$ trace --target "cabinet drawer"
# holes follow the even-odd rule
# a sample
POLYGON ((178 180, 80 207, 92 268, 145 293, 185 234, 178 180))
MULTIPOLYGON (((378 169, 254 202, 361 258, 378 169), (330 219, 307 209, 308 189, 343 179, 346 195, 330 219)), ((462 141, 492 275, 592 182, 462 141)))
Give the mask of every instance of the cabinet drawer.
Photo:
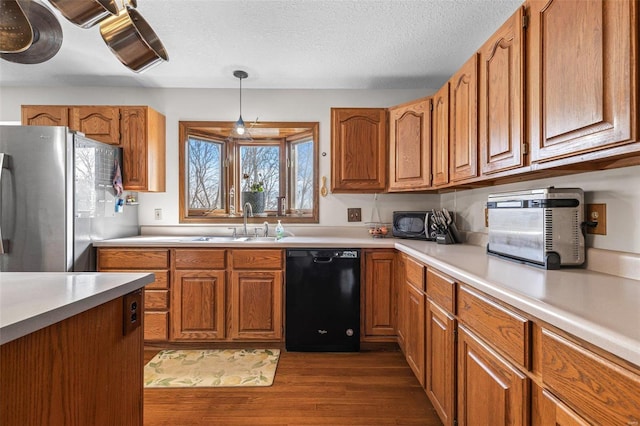
POLYGON ((529 369, 530 365, 530 348, 531 322, 525 318, 497 304, 466 286, 460 285, 457 297, 457 310, 460 321, 467 325, 493 346, 507 355, 524 368, 529 369))
POLYGON ((144 270, 153 269, 167 269, 170 267, 169 262, 169 253, 168 249, 146 249, 142 250, 138 249, 106 248, 102 248, 98 250, 98 270, 111 269, 140 269, 144 270))
POLYGON ((409 257, 405 257, 405 276, 406 280, 419 289, 423 291, 425 290, 425 279, 424 281, 425 273, 425 267, 421 264, 409 257))
POLYGON ((145 289, 144 294, 144 305, 145 309, 162 310, 168 309, 169 294, 168 290, 149 290, 145 289))
POLYGON ((233 269, 255 269, 264 270, 266 269, 281 270, 283 265, 283 254, 282 250, 232 250, 232 265, 233 269))
POLYGON ((640 425, 640 376, 613 363, 566 339, 550 331, 542 329, 542 380, 560 399, 569 403, 600 424, 640 425))
POLYGON ((144 312, 144 341, 165 341, 169 340, 168 328, 169 312, 144 312))
POLYGON ((224 249, 175 249, 175 269, 187 269, 191 270, 196 269, 224 269, 226 266, 224 249))
POLYGON ((170 280, 169 279, 169 271, 163 270, 165 271, 144 271, 154 273, 155 277, 155 281, 145 286, 145 289, 168 289, 170 280))
POLYGON ((437 304, 446 310, 451 313, 455 313, 455 281, 451 278, 433 269, 427 269, 427 279, 426 290, 428 297, 432 299, 437 304))

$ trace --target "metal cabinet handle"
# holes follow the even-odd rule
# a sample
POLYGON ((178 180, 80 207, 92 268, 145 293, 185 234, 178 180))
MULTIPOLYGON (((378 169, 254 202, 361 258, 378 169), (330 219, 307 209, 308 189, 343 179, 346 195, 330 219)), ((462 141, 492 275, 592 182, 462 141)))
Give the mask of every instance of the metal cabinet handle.
MULTIPOLYGON (((0 173, 0 200, 2 200, 2 170, 5 169, 10 170, 9 163, 10 165, 10 156, 4 153, 0 153, 0 162, 1 166, 0 173)), ((5 241, 2 236, 2 216, 1 218, 2 210, 0 204, 0 254, 4 254, 8 253, 8 243, 5 247, 5 241)))

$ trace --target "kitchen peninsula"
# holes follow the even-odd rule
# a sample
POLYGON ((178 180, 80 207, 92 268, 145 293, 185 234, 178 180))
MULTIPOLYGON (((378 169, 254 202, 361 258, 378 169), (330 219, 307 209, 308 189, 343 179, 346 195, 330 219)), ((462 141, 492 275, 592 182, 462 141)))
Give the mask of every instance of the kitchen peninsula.
POLYGON ((82 273, 18 272, 0 274, 0 378, 0 423, 4 425, 41 424, 59 424, 74 425, 103 424, 142 425, 142 384, 143 344, 141 328, 142 308, 142 287, 153 281, 153 273, 82 273))

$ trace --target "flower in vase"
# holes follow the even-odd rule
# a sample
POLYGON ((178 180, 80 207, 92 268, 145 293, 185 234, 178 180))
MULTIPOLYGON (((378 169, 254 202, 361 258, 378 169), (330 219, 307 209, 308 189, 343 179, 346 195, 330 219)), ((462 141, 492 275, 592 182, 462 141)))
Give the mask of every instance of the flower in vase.
POLYGON ((247 191, 256 192, 263 192, 264 190, 264 182, 262 179, 262 174, 258 172, 258 177, 255 181, 250 179, 250 175, 248 173, 244 173, 242 178, 246 181, 246 185, 247 191))

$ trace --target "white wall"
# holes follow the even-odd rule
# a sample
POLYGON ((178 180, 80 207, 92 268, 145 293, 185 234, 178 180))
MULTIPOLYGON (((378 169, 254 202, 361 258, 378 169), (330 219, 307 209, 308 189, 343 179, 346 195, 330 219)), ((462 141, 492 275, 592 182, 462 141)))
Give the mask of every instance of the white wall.
POLYGON ((558 187, 580 187, 585 193, 585 203, 606 203, 607 235, 588 235, 587 246, 610 250, 616 250, 640 254, 640 165, 618 169, 577 174, 562 177, 543 179, 471 190, 458 191, 441 195, 442 206, 458 213, 456 222, 464 231, 487 232, 484 223, 484 210, 489 193, 554 186, 558 187))
MULTIPOLYGON (((235 121, 238 115, 238 90, 224 90, 74 87, 70 88, 0 88, 0 121, 19 121, 21 104, 112 104, 149 105, 167 116, 167 192, 158 194, 140 193, 139 218, 141 225, 178 226, 178 120, 202 120, 235 121), (163 208, 163 221, 154 220, 154 208, 163 208)), ((459 212, 457 221, 462 230, 484 232, 484 204, 489 193, 508 190, 549 186, 564 187, 576 186, 585 190, 585 202, 607 203, 607 236, 589 236, 587 246, 605 249, 640 253, 640 165, 616 170, 586 173, 480 189, 459 191, 442 195, 406 194, 381 194, 377 199, 382 221, 390 221, 393 210, 418 210, 442 207, 459 212)), ((320 157, 320 174, 330 179, 330 108, 355 106, 372 107, 386 107, 427 95, 434 91, 392 90, 250 90, 243 90, 243 116, 248 123, 258 117, 262 121, 320 121, 320 152, 328 152, 326 157, 320 157)), ((347 207, 361 207, 363 222, 371 220, 373 194, 361 195, 330 194, 320 200, 320 225, 364 227, 364 223, 347 223, 347 207)))
MULTIPOLYGON (((166 116, 167 154, 166 192, 157 194, 140 193, 139 220, 141 225, 160 226, 179 225, 178 194, 178 121, 186 120, 236 121, 239 111, 237 89, 152 89, 130 88, 74 87, 70 88, 0 88, 0 121, 20 121, 20 106, 24 104, 76 104, 149 105, 166 116), (163 209, 163 220, 154 220, 154 211, 157 207, 163 209)), ((393 90, 243 90, 243 117, 247 123, 257 118, 261 121, 318 121, 320 125, 319 133, 320 139, 319 152, 328 154, 319 158, 320 176, 327 176, 327 186, 330 180, 330 107, 387 107, 424 96, 433 91, 393 90)), ((362 195, 329 194, 326 198, 320 197, 320 224, 326 226, 348 226, 363 227, 371 218, 374 194, 362 195), (347 223, 347 207, 361 207, 363 223, 347 223)), ((378 202, 382 222, 390 222, 393 210, 419 210, 437 208, 439 204, 439 195, 401 194, 380 194, 378 202)))

